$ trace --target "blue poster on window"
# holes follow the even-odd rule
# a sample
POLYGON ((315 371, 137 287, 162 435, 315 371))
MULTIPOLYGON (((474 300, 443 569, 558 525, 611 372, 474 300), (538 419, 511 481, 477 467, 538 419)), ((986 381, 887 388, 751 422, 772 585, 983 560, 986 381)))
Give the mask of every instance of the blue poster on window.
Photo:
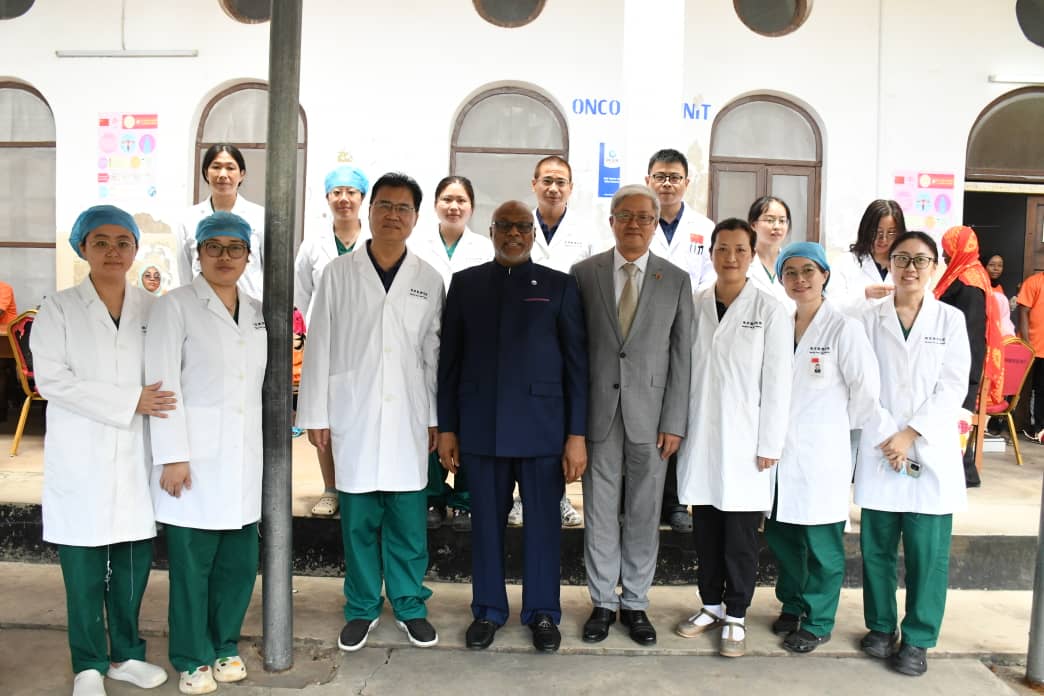
POLYGON ((600 143, 599 152, 598 197, 612 197, 619 188, 620 184, 620 162, 616 150, 609 147, 604 143, 600 143))

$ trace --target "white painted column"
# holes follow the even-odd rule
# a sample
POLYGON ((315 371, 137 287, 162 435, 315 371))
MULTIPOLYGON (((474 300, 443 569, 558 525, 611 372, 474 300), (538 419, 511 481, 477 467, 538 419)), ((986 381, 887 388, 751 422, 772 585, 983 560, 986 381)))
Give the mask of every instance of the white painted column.
POLYGON ((623 142, 621 146, 621 185, 644 182, 649 157, 657 150, 667 147, 674 147, 684 152, 685 148, 680 138, 684 60, 685 0, 624 0, 624 29, 621 73, 623 113, 623 142))

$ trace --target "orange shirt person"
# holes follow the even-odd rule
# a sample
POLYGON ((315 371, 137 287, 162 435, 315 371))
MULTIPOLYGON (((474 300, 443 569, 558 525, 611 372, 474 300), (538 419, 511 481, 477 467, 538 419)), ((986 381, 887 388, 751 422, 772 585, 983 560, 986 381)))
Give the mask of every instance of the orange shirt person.
POLYGON ((1034 400, 1032 417, 1033 423, 1026 431, 1026 435, 1032 439, 1041 440, 1041 436, 1044 432, 1044 360, 1040 360, 1044 355, 1044 291, 1044 272, 1038 272, 1024 280, 1016 300, 1022 309, 1019 313, 1019 337, 1029 342, 1033 348, 1035 355, 1038 359, 1033 366, 1032 389, 1037 396, 1034 400))
POLYGON ((5 327, 17 317, 18 313, 15 301, 14 293, 12 287, 4 282, 0 282, 0 327, 5 327))

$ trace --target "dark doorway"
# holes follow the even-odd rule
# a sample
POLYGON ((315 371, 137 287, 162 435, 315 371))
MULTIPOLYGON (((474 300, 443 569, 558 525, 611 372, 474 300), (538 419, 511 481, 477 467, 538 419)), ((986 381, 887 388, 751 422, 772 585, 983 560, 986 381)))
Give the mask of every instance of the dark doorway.
POLYGON ((1004 272, 1001 278, 1001 283, 1008 297, 1015 295, 1023 278, 1034 271, 1025 272, 1026 218, 1027 194, 984 192, 966 192, 964 199, 964 224, 973 228, 978 236, 983 265, 994 253, 1004 257, 1004 272))

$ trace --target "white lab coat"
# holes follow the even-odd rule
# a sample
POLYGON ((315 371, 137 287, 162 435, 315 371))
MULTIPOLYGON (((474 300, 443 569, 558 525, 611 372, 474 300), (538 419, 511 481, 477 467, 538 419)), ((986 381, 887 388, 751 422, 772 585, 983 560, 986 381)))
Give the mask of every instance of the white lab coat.
MULTIPOLYGON (((775 275, 770 279, 763 266, 759 257, 755 254, 747 273, 747 279, 754 282, 755 286, 780 301, 789 316, 793 316, 796 310, 796 303, 787 295, 780 278, 775 275)), ((770 269, 774 275, 776 269, 770 269)))
POLYGON ((650 247, 651 252, 669 261, 689 274, 691 282, 691 287, 695 290, 714 282, 716 277, 710 257, 710 241, 714 226, 712 221, 684 205, 681 211, 681 219, 672 239, 669 243, 661 227, 658 223, 650 247))
POLYGON ((859 428, 876 417, 879 402, 880 384, 876 360, 861 323, 837 310, 829 300, 823 303, 803 335, 795 351, 789 424, 780 462, 773 470, 777 480, 777 521, 791 524, 816 525, 840 522, 848 519, 852 466, 849 430, 859 428))
POLYGON ((792 377, 794 322, 777 300, 748 282, 718 323, 713 285, 696 293, 688 430, 678 454, 678 500, 685 505, 711 505, 722 511, 769 511, 772 503, 772 480, 770 471, 758 472, 757 456, 779 459, 786 436, 792 377))
POLYGON ((851 316, 859 318, 867 308, 890 300, 891 296, 873 300, 866 300, 865 289, 868 285, 884 284, 895 285, 890 270, 883 281, 872 256, 866 256, 860 262, 852 252, 845 252, 836 258, 831 268, 831 275, 825 293, 838 309, 851 316))
POLYGON ((30 338, 37 388, 48 401, 44 447, 44 481, 42 497, 43 540, 57 544, 92 547, 155 537, 156 531, 148 483, 149 462, 143 416, 135 413, 143 385, 143 330, 156 297, 127 283, 118 330, 88 276, 81 284, 45 298, 34 322, 30 338))
POLYGON ((417 491, 427 486, 427 428, 437 426, 436 385, 440 324, 445 292, 441 275, 409 250, 389 290, 385 291, 364 244, 327 265, 315 296, 298 400, 297 427, 330 430, 337 489, 349 493, 381 491, 417 491))
POLYGON ((921 309, 905 341, 893 302, 886 302, 867 309, 862 316, 863 325, 877 356, 881 378, 880 415, 876 422, 863 428, 855 479, 855 503, 863 507, 882 511, 945 514, 966 510, 966 486, 957 426, 962 404, 967 392, 970 352, 964 317, 960 311, 937 300, 927 292, 921 309), (895 472, 885 460, 877 444, 908 425, 920 433, 907 455, 922 466, 920 477, 914 478, 895 472))
MULTIPOLYGON (((324 269, 329 262, 338 257, 338 252, 334 234, 331 227, 332 222, 325 218, 318 222, 314 230, 307 233, 299 248, 295 261, 294 290, 294 306, 304 315, 307 327, 310 317, 312 300, 324 269)), ((361 229, 353 248, 360 246, 371 237, 368 226, 364 224, 361 229)))
POLYGON ((567 210, 549 244, 545 238, 534 208, 533 218, 534 230, 534 241, 531 252, 531 258, 533 262, 567 273, 577 263, 604 249, 599 248, 600 242, 595 231, 585 227, 576 210, 570 215, 567 210))
POLYGON ((198 275, 189 286, 178 288, 159 299, 150 318, 146 340, 146 380, 162 380, 163 388, 175 391, 179 407, 164 419, 149 418, 153 457, 152 494, 157 521, 190 528, 220 530, 238 529, 261 519, 262 445, 262 388, 267 358, 267 334, 260 301, 240 293, 238 325, 202 275, 198 275), (163 464, 189 461, 192 486, 175 498, 159 487, 163 464))
POLYGON ((492 242, 489 238, 472 232, 466 228, 455 249, 452 258, 448 255, 436 225, 419 232, 415 230, 406 243, 409 248, 441 274, 447 290, 453 273, 493 260, 495 254, 492 242))
MULTIPOLYGON (((265 215, 263 206, 248 201, 240 194, 230 212, 241 217, 252 227, 249 260, 245 271, 238 282, 239 288, 256 299, 263 299, 263 252, 265 215)), ((196 231, 199 222, 214 213, 210 197, 189 208, 179 228, 177 239, 178 245, 178 270, 181 286, 189 285, 200 270, 197 250, 196 231)))

